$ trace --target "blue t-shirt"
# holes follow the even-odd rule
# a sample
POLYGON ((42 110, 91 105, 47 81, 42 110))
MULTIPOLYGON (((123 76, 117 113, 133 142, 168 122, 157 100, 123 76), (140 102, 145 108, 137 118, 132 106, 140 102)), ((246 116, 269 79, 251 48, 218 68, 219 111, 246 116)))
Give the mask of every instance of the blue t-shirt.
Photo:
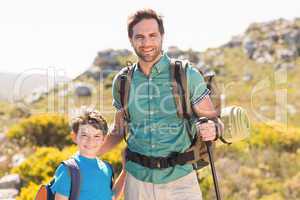
MULTIPOLYGON (((108 163, 104 162, 97 158, 93 159, 87 158, 82 156, 77 153, 74 157, 78 164, 79 164, 81 180, 80 185, 80 191, 79 200, 111 200, 113 195, 111 187, 112 181, 112 177, 113 173, 111 168, 108 163)), ((68 197, 70 196, 71 180, 70 173, 68 169, 65 165, 60 165, 57 169, 55 173, 55 182, 51 187, 52 193, 58 193, 64 196, 68 197)))

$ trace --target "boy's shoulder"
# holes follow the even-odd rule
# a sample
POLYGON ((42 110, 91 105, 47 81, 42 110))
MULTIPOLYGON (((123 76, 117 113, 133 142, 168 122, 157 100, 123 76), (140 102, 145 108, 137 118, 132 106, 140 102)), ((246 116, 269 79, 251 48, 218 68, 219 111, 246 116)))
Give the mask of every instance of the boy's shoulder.
POLYGON ((73 157, 68 158, 70 159, 64 160, 57 166, 56 170, 56 174, 68 174, 70 177, 70 172, 71 168, 78 169, 79 169, 78 161, 75 161, 77 160, 73 157))
POLYGON ((114 173, 113 167, 111 163, 105 160, 99 159, 99 161, 103 163, 104 166, 108 169, 109 169, 112 174, 114 173))
POLYGON ((56 174, 65 174, 66 173, 67 175, 68 171, 68 167, 62 163, 61 163, 57 166, 56 170, 56 174))
POLYGON ((80 175, 79 166, 75 160, 74 158, 70 158, 70 159, 62 161, 58 166, 56 170, 54 178, 48 186, 54 195, 54 193, 59 193, 65 196, 67 196, 71 195, 71 197, 77 196, 79 193, 79 184, 75 184, 80 182, 80 175))

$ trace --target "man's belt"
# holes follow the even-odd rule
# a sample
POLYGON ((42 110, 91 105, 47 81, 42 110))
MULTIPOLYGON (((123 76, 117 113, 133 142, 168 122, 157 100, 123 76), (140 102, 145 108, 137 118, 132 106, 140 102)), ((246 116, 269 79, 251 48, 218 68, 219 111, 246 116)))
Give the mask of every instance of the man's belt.
POLYGON ((194 153, 191 151, 186 152, 182 153, 174 153, 170 156, 166 157, 157 157, 147 156, 140 154, 139 153, 130 151, 128 147, 126 150, 126 160, 132 161, 138 164, 151 169, 163 169, 171 167, 173 167, 176 165, 183 165, 187 163, 189 161, 194 160, 194 153))

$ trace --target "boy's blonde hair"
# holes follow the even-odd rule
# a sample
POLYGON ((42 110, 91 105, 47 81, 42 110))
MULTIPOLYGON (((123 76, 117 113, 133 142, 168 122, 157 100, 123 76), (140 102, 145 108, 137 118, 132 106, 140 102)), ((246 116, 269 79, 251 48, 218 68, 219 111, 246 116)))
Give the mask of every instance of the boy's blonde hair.
POLYGON ((71 126, 73 133, 77 134, 80 125, 84 125, 88 124, 92 126, 97 129, 102 131, 104 135, 106 135, 108 131, 108 128, 106 120, 103 118, 99 111, 96 110, 91 108, 82 107, 80 110, 80 113, 76 116, 72 118, 71 122, 71 126))

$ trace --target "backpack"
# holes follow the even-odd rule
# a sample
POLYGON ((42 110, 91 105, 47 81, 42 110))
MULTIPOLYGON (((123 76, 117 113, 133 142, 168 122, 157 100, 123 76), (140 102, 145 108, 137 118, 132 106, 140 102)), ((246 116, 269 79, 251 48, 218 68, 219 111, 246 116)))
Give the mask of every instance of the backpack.
MULTIPOLYGON (((80 174, 79 167, 77 163, 74 158, 70 158, 69 160, 66 160, 61 163, 61 164, 65 165, 68 169, 71 177, 71 183, 70 200, 77 200, 78 195, 79 197, 80 187, 80 174)), ((45 185, 41 185, 35 197, 35 200, 54 200, 55 198, 55 194, 53 193, 52 192, 50 188, 54 184, 55 180, 54 177, 49 183, 45 185)))
MULTIPOLYGON (((75 200, 79 197, 80 189, 80 170, 78 165, 75 159, 74 158, 70 158, 70 159, 63 161, 61 164, 65 165, 68 169, 71 177, 71 188, 69 200, 75 200)), ((50 187, 54 184, 55 180, 54 177, 49 183, 45 185, 41 185, 35 197, 35 200, 54 200, 55 198, 55 194, 51 191, 50 187)), ((114 176, 114 172, 113 168, 109 162, 103 161, 104 162, 109 166, 112 172, 112 175, 111 188, 113 188, 114 176)))
MULTIPOLYGON (((194 160, 187 162, 193 164, 195 168, 199 169, 209 164, 207 150, 204 142, 200 141, 200 139, 191 135, 191 128, 190 119, 193 115, 189 94, 189 90, 187 82, 187 76, 186 74, 189 63, 187 60, 171 59, 171 63, 170 70, 171 74, 172 90, 177 110, 177 115, 181 118, 186 119, 189 123, 189 128, 188 132, 191 143, 191 147, 186 151, 193 151, 194 155, 194 160)), ((121 69, 120 73, 117 76, 117 80, 119 83, 117 84, 120 97, 121 106, 124 111, 124 118, 126 122, 130 122, 130 116, 128 110, 128 104, 130 89, 131 82, 134 70, 134 64, 121 69)), ((198 70, 202 75, 207 85, 207 87, 210 91, 210 96, 217 112, 220 117, 221 110, 221 101, 220 94, 214 79, 215 74, 211 72, 207 72, 203 70, 199 69, 198 70)), ((124 133, 124 139, 127 143, 126 135, 124 133)))

